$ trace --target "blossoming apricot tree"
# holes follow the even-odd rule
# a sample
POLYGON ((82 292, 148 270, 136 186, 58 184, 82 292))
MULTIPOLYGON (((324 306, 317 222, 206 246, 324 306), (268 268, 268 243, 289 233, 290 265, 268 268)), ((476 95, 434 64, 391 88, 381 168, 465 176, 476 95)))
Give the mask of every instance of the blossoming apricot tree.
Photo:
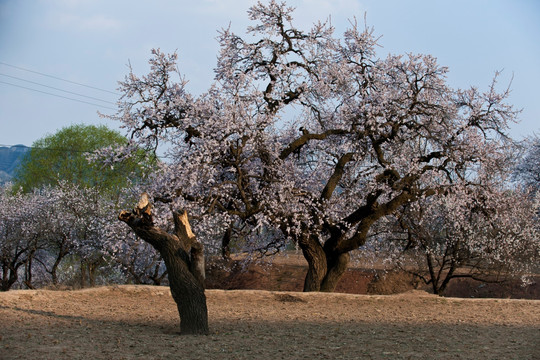
MULTIPOLYGON (((266 251, 280 248, 288 241, 293 241, 302 251, 309 265, 304 291, 332 291, 348 266, 350 252, 364 245, 373 224, 408 204, 443 193, 449 188, 475 184, 475 174, 482 169, 499 167, 508 140, 505 134, 508 122, 514 121, 516 113, 505 101, 508 92, 498 93, 495 80, 485 93, 477 89, 457 90, 448 86, 445 77, 447 69, 438 65, 435 58, 427 55, 391 55, 380 60, 375 53, 376 40, 370 28, 360 28, 355 22, 340 39, 329 22, 315 24, 309 31, 298 30, 292 23, 292 9, 281 3, 271 2, 252 6, 247 14, 254 22, 244 38, 225 28, 219 37, 221 48, 215 73, 215 82, 206 93, 196 96, 186 90, 187 83, 176 67, 177 55, 153 51, 149 75, 139 77, 131 71, 121 84, 122 96, 117 114, 108 117, 121 122, 137 143, 152 147, 167 143, 167 157, 172 160, 155 173, 154 187, 147 190, 154 200, 164 202, 173 209, 183 208, 190 211, 199 241, 211 247, 241 231, 248 242, 247 249, 266 251)), ((151 242, 150 233, 166 228, 146 207, 121 216, 142 238, 151 242)), ((198 286, 194 273, 182 272, 192 287, 198 286)), ((194 260, 184 255, 185 270, 194 260)), ((182 254, 190 254, 190 245, 186 241, 182 254)))

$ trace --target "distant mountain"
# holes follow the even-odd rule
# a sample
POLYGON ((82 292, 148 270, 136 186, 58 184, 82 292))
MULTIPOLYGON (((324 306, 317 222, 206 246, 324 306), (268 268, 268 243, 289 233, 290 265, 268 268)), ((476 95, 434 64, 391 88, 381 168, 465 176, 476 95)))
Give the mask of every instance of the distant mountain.
POLYGON ((30 149, 30 148, 23 145, 15 145, 10 147, 0 147, 0 184, 11 180, 15 173, 16 168, 21 162, 24 156, 30 149))

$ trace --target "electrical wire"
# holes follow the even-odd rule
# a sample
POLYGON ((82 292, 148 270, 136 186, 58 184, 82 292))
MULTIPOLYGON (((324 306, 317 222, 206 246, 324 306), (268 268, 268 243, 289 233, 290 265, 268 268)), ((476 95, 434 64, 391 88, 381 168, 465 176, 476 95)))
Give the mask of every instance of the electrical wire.
POLYGON ((70 83, 101 91, 117 95, 121 95, 119 93, 107 90, 92 86, 80 83, 65 79, 55 76, 43 73, 13 65, 0 61, 0 64, 7 66, 24 71, 30 72, 36 74, 43 76, 70 83))
POLYGON ((70 100, 100 107, 112 110, 116 110, 118 109, 114 108, 102 105, 103 104, 98 104, 82 100, 68 97, 39 90, 7 82, 3 81, 0 80, 0 84, 1 83, 33 91, 45 94, 62 98, 70 100))
POLYGON ((0 72, 0 76, 8 77, 17 80, 37 85, 48 88, 67 93, 99 101, 115 105, 115 103, 113 102, 90 96, 58 88, 50 86, 36 82, 9 75, 1 73, 0 72))

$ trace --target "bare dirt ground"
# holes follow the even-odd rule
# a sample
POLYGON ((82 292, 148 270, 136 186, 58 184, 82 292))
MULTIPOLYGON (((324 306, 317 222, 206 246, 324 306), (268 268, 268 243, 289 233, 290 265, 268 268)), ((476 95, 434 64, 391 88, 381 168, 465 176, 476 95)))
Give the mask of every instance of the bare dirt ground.
POLYGON ((19 290, 0 293, 0 359, 268 359, 540 359, 540 300, 533 300, 440 298, 421 291, 414 291, 392 296, 282 292, 254 290, 207 290, 211 334, 207 336, 180 336, 177 310, 167 287, 135 286, 110 286, 76 291, 19 290))

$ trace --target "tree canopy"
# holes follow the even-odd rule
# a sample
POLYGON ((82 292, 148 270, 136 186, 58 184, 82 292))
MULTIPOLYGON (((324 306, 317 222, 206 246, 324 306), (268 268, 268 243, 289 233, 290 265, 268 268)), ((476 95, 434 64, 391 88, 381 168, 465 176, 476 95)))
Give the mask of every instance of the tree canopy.
POLYGON ((129 179, 141 178, 144 173, 145 166, 151 163, 150 157, 146 157, 144 152, 138 151, 135 158, 116 162, 114 167, 103 167, 100 163, 89 160, 90 156, 99 149, 122 147, 127 145, 128 140, 119 133, 104 126, 96 126, 79 124, 63 128, 54 134, 46 136, 34 142, 30 151, 25 157, 18 169, 15 176, 15 185, 27 191, 47 185, 57 185, 60 181, 64 181, 88 187, 96 187, 102 189, 117 189, 126 185, 129 179))
POLYGON ((377 40, 372 29, 359 27, 355 22, 339 39, 330 23, 317 23, 308 32, 297 29, 292 23, 293 8, 273 1, 266 5, 259 3, 248 11, 253 22, 246 39, 225 28, 219 38, 221 49, 216 70, 216 81, 207 92, 197 97, 187 92, 185 80, 176 67, 177 55, 153 51, 150 74, 140 77, 131 72, 121 84, 123 95, 118 113, 112 116, 132 132, 133 138, 148 146, 163 142, 170 144, 168 156, 173 160, 157 174, 151 192, 154 198, 191 211, 197 218, 196 227, 209 244, 240 232, 247 243, 246 250, 273 251, 292 241, 301 249, 309 265, 305 283, 305 291, 333 290, 349 263, 349 252, 364 245, 374 224, 410 203, 441 194, 454 187, 463 188, 488 185, 493 173, 504 169, 507 163, 506 149, 512 144, 506 133, 509 122, 515 121, 517 112, 506 101, 508 91, 497 92, 496 78, 486 91, 451 88, 446 82, 446 70, 430 55, 392 55, 378 59, 375 51, 377 40))

